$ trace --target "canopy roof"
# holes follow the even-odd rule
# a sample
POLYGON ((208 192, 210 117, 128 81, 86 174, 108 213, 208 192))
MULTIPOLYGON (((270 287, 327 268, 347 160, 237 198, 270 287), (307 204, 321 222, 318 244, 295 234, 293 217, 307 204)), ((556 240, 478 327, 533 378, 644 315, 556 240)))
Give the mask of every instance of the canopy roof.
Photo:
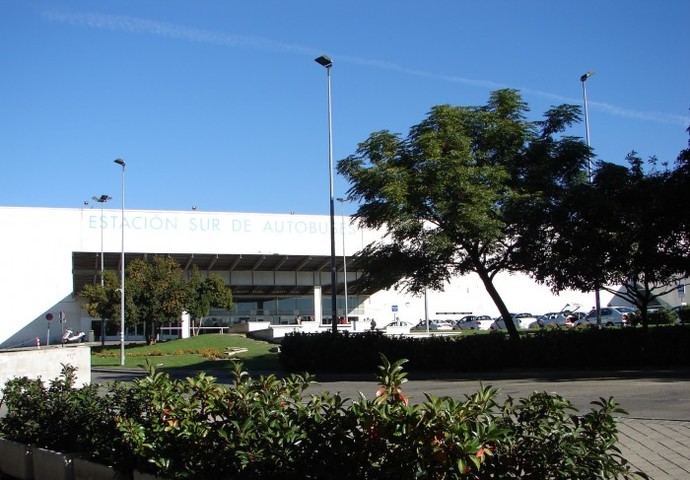
MULTIPOLYGON (((213 273, 230 272, 230 285, 234 296, 250 296, 311 295, 314 285, 322 284, 323 294, 330 294, 330 256, 315 256, 267 254, 185 254, 177 253, 171 254, 160 252, 158 253, 126 253, 124 261, 129 262, 137 258, 151 258, 155 256, 165 256, 173 258, 185 272, 196 265, 199 271, 213 273), (281 281, 278 275, 267 276, 271 279, 266 281, 266 274, 256 279, 254 275, 245 276, 241 279, 235 279, 231 272, 295 272, 294 281, 281 281), (311 273, 313 281, 308 283, 296 281, 297 272, 311 273)), ((79 293, 85 284, 98 281, 100 268, 100 253, 88 252, 72 252, 74 292, 79 293)), ((362 291, 351 277, 359 277, 352 269, 352 257, 347 257, 348 283, 348 295, 375 293, 362 291)), ((117 252, 104 252, 104 270, 119 270, 121 254, 117 252)), ((337 282, 337 293, 345 293, 342 273, 337 282)), ((343 273, 343 257, 336 257, 336 270, 343 273)))

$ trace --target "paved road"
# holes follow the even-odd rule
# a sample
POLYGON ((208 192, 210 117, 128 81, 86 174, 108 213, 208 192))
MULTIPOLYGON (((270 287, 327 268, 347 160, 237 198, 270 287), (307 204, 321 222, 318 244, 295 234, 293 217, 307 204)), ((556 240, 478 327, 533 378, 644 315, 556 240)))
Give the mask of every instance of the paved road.
MULTIPOLYGON (((690 377, 682 378, 659 378, 643 375, 641 376, 606 376, 598 378, 577 377, 543 378, 530 377, 524 378, 498 378, 494 377, 470 379, 414 379, 407 383, 404 389, 413 402, 423 402, 425 392, 438 396, 447 396, 458 398, 475 392, 481 384, 490 385, 499 389, 499 398, 503 399, 509 395, 513 397, 524 397, 535 391, 555 392, 570 400, 580 411, 590 408, 590 402, 599 398, 613 396, 628 412, 628 417, 643 418, 683 420, 690 421, 690 408, 687 403, 690 398, 690 377)), ((333 392, 338 391, 349 397, 355 397, 359 391, 369 395, 373 394, 376 389, 375 382, 333 380, 323 380, 311 390, 325 389, 333 392)))
MULTIPOLYGON (((556 392, 568 399, 582 412, 590 407, 590 402, 599 398, 613 396, 628 413, 619 418, 620 444, 623 455, 636 467, 657 480, 690 479, 690 370, 647 370, 643 371, 589 372, 545 372, 523 373, 517 372, 468 375, 463 378, 434 378, 430 375, 418 376, 411 375, 411 379, 403 388, 413 402, 424 402, 424 393, 461 398, 476 391, 480 384, 491 385, 499 389, 499 401, 508 396, 523 397, 535 391, 556 392)), ((317 393, 321 391, 341 392, 344 397, 357 398, 360 391, 371 399, 376 389, 376 383, 371 376, 356 375, 342 376, 317 375, 318 383, 309 388, 308 393, 317 393)), ((91 377, 95 383, 118 379, 125 380, 132 377, 131 373, 112 370, 94 370, 91 377)), ((217 373, 220 382, 229 382, 229 376, 217 373)))

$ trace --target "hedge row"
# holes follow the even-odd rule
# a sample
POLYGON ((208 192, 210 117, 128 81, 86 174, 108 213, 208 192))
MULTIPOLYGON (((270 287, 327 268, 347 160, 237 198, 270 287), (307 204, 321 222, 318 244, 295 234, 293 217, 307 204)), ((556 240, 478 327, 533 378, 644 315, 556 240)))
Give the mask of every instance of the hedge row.
POLYGON ((83 456, 115 466, 126 478, 133 469, 167 479, 409 479, 508 479, 531 478, 543 480, 647 478, 634 472, 616 447, 617 433, 614 414, 622 412, 612 399, 595 401, 591 411, 577 416, 570 402, 555 394, 535 393, 524 399, 496 404, 496 390, 486 387, 462 400, 429 397, 422 405, 409 405, 402 387, 406 380, 401 361, 390 363, 384 356, 378 377, 380 386, 371 400, 364 397, 351 401, 330 393, 304 398, 312 377, 295 375, 280 379, 272 375, 252 378, 236 364, 234 384, 229 387, 217 384, 214 378, 202 374, 179 381, 151 370, 148 375, 129 384, 74 388, 74 369, 69 368, 46 388, 40 380, 19 378, 8 381, 0 399, 8 412, 0 421, 0 437, 83 456))
POLYGON ((380 333, 351 334, 331 333, 308 334, 298 333, 288 335, 282 341, 280 358, 283 366, 289 371, 332 372, 364 372, 373 370, 379 362, 379 352, 390 358, 409 358, 409 369, 415 371, 445 371, 468 372, 488 370, 561 368, 593 369, 690 366, 690 328, 684 326, 651 328, 645 333, 642 329, 632 328, 624 329, 546 330, 527 334, 517 343, 501 333, 465 336, 427 337, 423 338, 386 336, 380 333))

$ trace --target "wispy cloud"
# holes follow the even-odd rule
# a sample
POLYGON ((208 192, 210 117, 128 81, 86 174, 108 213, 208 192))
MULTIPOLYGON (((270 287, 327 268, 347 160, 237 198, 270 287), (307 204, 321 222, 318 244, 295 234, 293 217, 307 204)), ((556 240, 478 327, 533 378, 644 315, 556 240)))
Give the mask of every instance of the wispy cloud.
MULTIPOLYGON (((323 52, 312 47, 272 40, 264 37, 229 34, 193 28, 170 23, 125 16, 84 13, 75 13, 52 11, 45 11, 42 15, 50 21, 84 27, 146 34, 193 42, 209 44, 233 48, 240 48, 298 55, 317 56, 323 52)), ((475 87, 491 89, 504 88, 516 88, 526 94, 550 99, 558 102, 579 103, 579 99, 530 88, 504 84, 496 81, 441 74, 407 67, 391 62, 346 55, 332 54, 340 62, 353 64, 446 82, 457 83, 475 87)), ((602 102, 589 101, 590 108, 613 116, 657 123, 675 124, 687 127, 690 123, 690 116, 664 113, 634 110, 602 102)))
POLYGON ((290 53, 304 55, 312 55, 317 54, 314 49, 297 45, 279 42, 261 37, 228 34, 187 27, 169 23, 125 16, 83 13, 71 13, 52 11, 45 11, 42 15, 51 21, 73 25, 99 29, 140 33, 188 41, 222 46, 290 53))

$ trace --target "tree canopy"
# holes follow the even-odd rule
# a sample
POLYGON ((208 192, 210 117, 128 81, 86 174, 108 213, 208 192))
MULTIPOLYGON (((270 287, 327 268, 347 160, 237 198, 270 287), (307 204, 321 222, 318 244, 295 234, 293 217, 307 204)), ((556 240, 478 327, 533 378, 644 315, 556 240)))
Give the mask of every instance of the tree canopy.
POLYGON ((188 297, 186 303, 186 309, 192 319, 198 322, 198 327, 201 327, 203 318, 209 314, 212 307, 230 309, 233 304, 233 299, 231 290, 226 286, 222 278, 215 274, 211 274, 204 278, 199 271, 196 265, 194 265, 187 284, 188 297))
POLYGON ((676 170, 658 169, 658 161, 653 157, 646 162, 634 151, 627 156, 627 166, 599 161, 591 184, 583 184, 567 191, 560 201, 553 204, 545 211, 541 221, 525 227, 532 235, 521 253, 525 268, 530 268, 535 278, 550 285, 556 291, 568 288, 583 290, 602 289, 636 306, 641 311, 642 323, 646 329, 648 307, 658 298, 672 291, 690 272, 690 245, 688 231, 688 213, 682 198, 687 199, 690 188, 687 174, 683 172, 682 151, 676 170), (541 259, 535 262, 534 258, 538 253, 541 259))
POLYGON ((590 149, 578 138, 562 135, 567 127, 579 120, 579 108, 571 105, 552 107, 539 122, 524 120, 528 109, 517 90, 504 89, 493 92, 486 105, 468 107, 444 105, 434 107, 422 122, 412 127, 406 138, 385 130, 372 133, 358 148, 356 153, 340 161, 337 170, 351 182, 348 199, 361 203, 354 218, 368 228, 385 228, 384 239, 373 243, 357 254, 357 259, 365 273, 361 281, 376 288, 386 288, 397 285, 417 293, 428 287, 438 289, 453 276, 472 272, 478 275, 502 316, 512 338, 519 337, 508 310, 493 282, 497 273, 521 269, 512 258, 521 241, 521 225, 527 215, 535 215, 564 189, 585 181, 584 168, 591 155, 590 149))
MULTIPOLYGON (((175 260, 165 256, 154 256, 151 260, 141 259, 134 259, 127 265, 125 282, 126 318, 128 325, 144 322, 147 342, 154 342, 161 322, 165 321, 178 322, 182 313, 187 310, 193 318, 198 320, 207 315, 212 307, 224 308, 228 309, 232 307, 232 293, 219 275, 211 274, 204 278, 195 267, 188 281, 184 279, 184 273, 175 260)), ((104 277, 104 286, 97 284, 87 284, 80 293, 85 300, 84 309, 92 316, 119 321, 120 309, 119 279, 114 271, 106 271, 104 277)))

